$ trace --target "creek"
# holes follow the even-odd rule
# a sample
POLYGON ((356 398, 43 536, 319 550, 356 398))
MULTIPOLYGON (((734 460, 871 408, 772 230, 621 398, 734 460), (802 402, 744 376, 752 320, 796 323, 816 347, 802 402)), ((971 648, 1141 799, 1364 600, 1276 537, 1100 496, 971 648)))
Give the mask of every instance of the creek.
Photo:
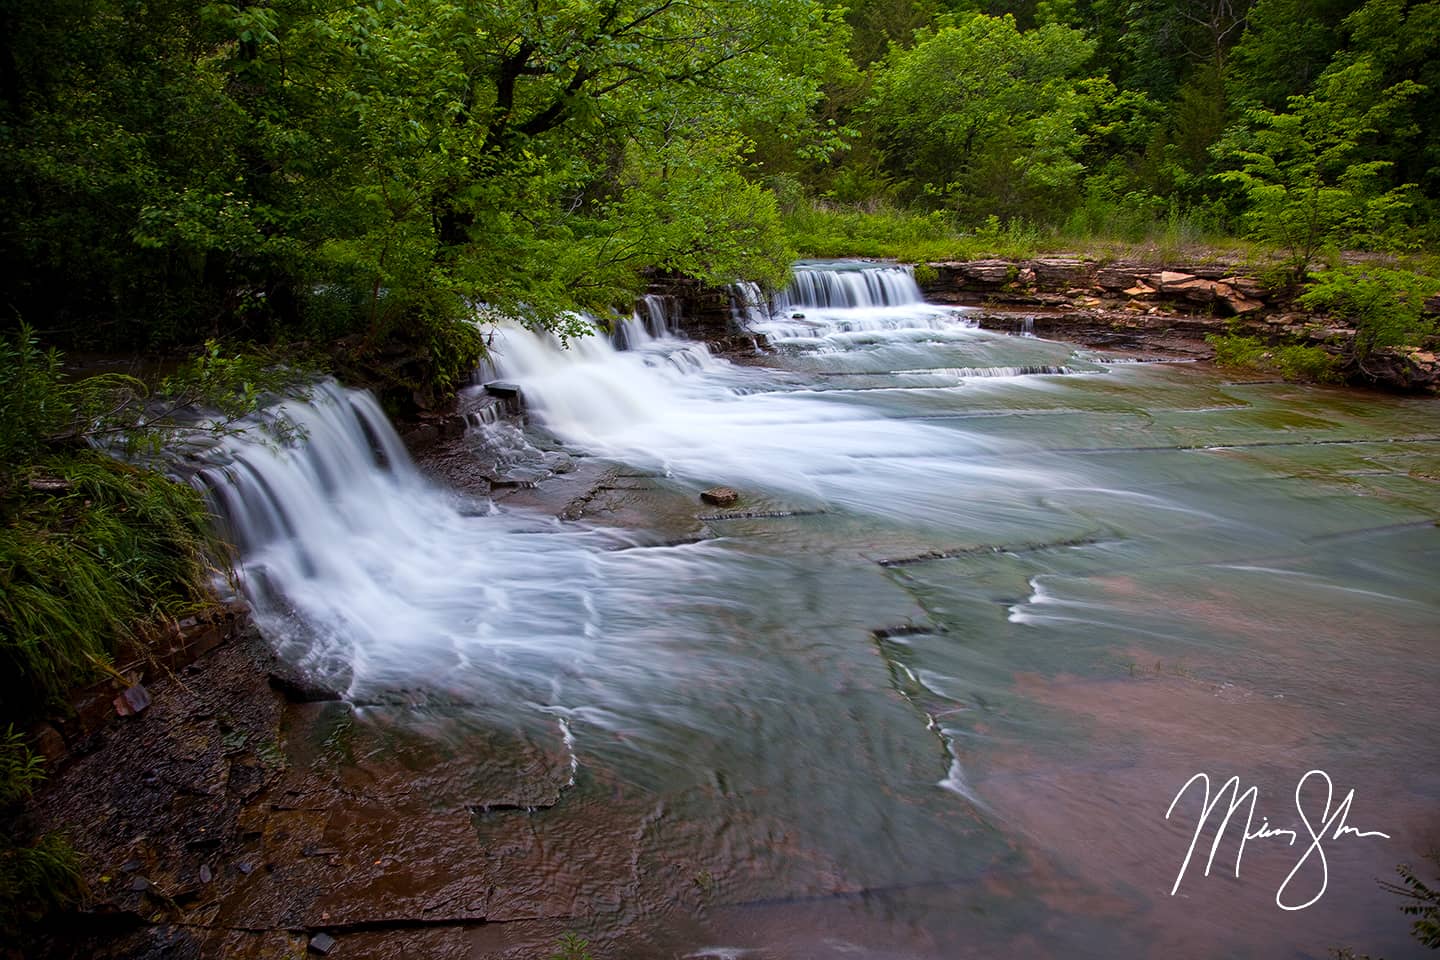
MULTIPOLYGON (((904 268, 812 262, 774 305, 740 290, 736 313, 774 352, 734 364, 675 334, 663 305, 652 302, 615 337, 559 343, 516 326, 498 331, 490 375, 520 385, 531 428, 479 425, 475 435, 582 464, 638 524, 587 511, 577 519, 445 490, 421 475, 370 396, 326 383, 284 408, 302 439, 280 443, 258 430, 226 439, 200 474, 240 551, 240 582, 270 643, 308 675, 341 691, 370 761, 445 771, 431 812, 463 810, 468 789, 527 776, 553 787, 465 822, 489 857, 523 862, 528 882, 515 896, 590 939, 596 957, 905 957, 1323 956, 1341 945, 1392 958, 1422 955, 1393 896, 1377 886, 1440 839, 1440 401, 1241 379, 1203 365, 1126 362, 1056 342, 979 331, 962 310, 926 305, 904 268), (1329 885, 1315 907, 1281 911, 1275 892, 1308 843, 1251 839, 1235 877, 1239 831, 1232 825, 1206 878, 1207 839, 1172 897, 1199 810, 1195 796, 1165 812, 1192 774, 1259 787, 1256 823, 1302 831, 1294 785, 1313 768, 1355 793, 1348 824, 1390 838, 1336 838, 1295 877, 1291 901, 1329 885), (736 507, 703 507, 697 493, 721 483, 742 493, 736 507)), ((291 763, 308 763, 323 751, 295 732, 291 763)), ((459 874, 471 866, 432 854, 430 867, 459 874)))

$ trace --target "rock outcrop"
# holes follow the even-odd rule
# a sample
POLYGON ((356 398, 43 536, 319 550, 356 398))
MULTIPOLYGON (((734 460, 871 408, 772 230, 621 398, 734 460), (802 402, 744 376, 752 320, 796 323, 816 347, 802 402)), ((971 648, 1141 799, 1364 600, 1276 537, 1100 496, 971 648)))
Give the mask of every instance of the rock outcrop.
MULTIPOLYGON (((1298 343, 1320 346, 1342 358, 1341 371, 1350 382, 1406 392, 1438 392, 1440 375, 1433 352, 1411 348, 1379 350, 1362 362, 1353 359, 1354 329, 1327 316, 1305 312, 1291 298, 1289 290, 1246 273, 1242 264, 1220 260, 1199 263, 1159 265, 1137 261, 1100 262, 1068 255, 1015 261, 995 259, 935 262, 920 272, 922 289, 930 301, 986 308, 979 318, 981 326, 1078 342, 1097 347, 1195 357, 1212 355, 1205 338, 1213 334, 1237 333, 1274 343, 1298 343)), ((1440 316, 1440 296, 1425 302, 1425 313, 1440 316)))
POLYGON ((1057 257, 1018 261, 994 260, 931 262, 930 278, 923 284, 927 297, 937 302, 976 305, 999 302, 1065 309, 1145 309, 1168 306, 1189 311, 1198 306, 1220 316, 1234 316, 1262 310, 1279 294, 1258 279, 1240 274, 1235 264, 1221 262, 1162 268, 1135 261, 1103 263, 1074 257, 1057 257))

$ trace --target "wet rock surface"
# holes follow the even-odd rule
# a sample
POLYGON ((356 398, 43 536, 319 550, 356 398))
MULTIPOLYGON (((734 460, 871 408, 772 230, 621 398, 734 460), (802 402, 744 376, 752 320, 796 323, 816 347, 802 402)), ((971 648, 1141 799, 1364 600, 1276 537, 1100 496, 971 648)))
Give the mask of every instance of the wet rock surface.
MULTIPOLYGON (((625 785, 576 780, 575 760, 561 728, 498 730, 462 719, 467 705, 403 690, 351 702, 277 658, 252 626, 182 671, 146 681, 151 704, 140 714, 110 721, 86 739, 36 798, 37 830, 63 830, 82 857, 91 896, 83 905, 50 920, 26 954, 38 958, 304 957, 530 958, 550 955, 559 936, 584 926, 591 915, 641 901, 654 906, 675 901, 673 874, 643 875, 638 863, 663 860, 664 838, 651 827, 649 799, 628 800, 625 785)), ((529 435, 544 471, 541 482, 491 486, 495 504, 551 513, 560 519, 625 528, 634 546, 689 542, 711 536, 693 492, 671 481, 565 451, 538 432, 529 435)), ((443 443, 420 437, 419 465, 433 476, 494 472, 463 434, 443 443)))

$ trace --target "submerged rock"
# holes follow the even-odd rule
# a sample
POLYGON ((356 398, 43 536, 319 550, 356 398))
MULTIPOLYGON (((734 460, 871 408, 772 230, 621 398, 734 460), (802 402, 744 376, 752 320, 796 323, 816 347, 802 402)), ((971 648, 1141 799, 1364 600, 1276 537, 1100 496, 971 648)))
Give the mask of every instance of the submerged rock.
POLYGON ((342 693, 326 685, 302 675, 283 665, 271 670, 268 676, 269 685, 284 696, 290 703, 303 703, 337 701, 342 699, 342 693))

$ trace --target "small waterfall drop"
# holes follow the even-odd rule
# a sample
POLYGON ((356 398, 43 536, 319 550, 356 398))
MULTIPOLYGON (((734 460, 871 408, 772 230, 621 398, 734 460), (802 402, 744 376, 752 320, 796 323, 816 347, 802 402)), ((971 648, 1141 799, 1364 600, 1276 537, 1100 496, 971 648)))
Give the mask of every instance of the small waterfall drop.
POLYGON ((675 297, 657 294, 646 294, 640 299, 630 317, 619 319, 614 323, 610 339, 617 349, 639 349, 653 340, 676 336, 679 330, 679 306, 675 297))
POLYGON ((909 266, 858 261, 813 262, 797 263, 790 286, 775 298, 774 310, 759 316, 752 310, 737 318, 751 331, 764 334, 775 345, 794 349, 826 352, 841 348, 845 337, 879 331, 925 330, 955 331, 975 328, 964 309, 926 303, 909 266))
POLYGON ((330 687, 360 698, 389 683, 426 682, 443 685, 445 676, 472 673, 478 662, 491 664, 465 682, 480 686, 505 672, 510 682, 542 687, 550 682, 542 671, 504 669, 508 650, 525 648, 531 660, 574 655, 575 631, 583 632, 596 552, 624 541, 624 536, 515 512, 495 511, 487 502, 462 499, 425 481, 371 394, 322 381, 305 397, 285 400, 267 413, 267 421, 282 418, 293 426, 293 437, 278 440, 260 419, 201 453, 191 481, 204 492, 236 550, 238 583, 261 628, 282 657, 330 687))
POLYGON ((829 309, 890 307, 923 303, 924 299, 909 266, 838 262, 833 264, 811 263, 797 264, 790 285, 777 301, 777 310, 791 310, 809 308, 829 309))

